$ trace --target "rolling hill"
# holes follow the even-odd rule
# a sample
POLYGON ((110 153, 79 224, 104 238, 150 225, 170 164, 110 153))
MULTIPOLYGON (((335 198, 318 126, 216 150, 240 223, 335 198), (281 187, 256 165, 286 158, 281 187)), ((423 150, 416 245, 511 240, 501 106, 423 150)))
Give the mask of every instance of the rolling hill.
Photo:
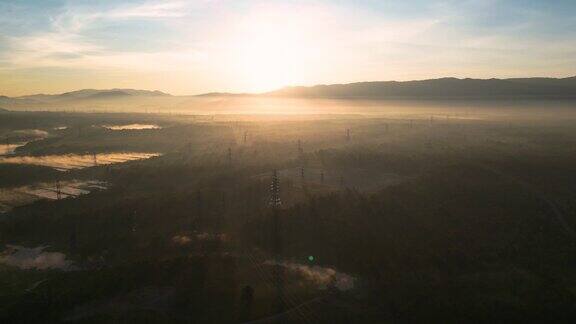
POLYGON ((491 99, 576 99, 576 77, 558 79, 552 78, 526 78, 504 79, 467 79, 447 78, 402 82, 392 81, 364 82, 345 84, 319 85, 307 87, 289 87, 264 94, 268 96, 293 97, 318 98, 353 99, 491 99))
POLYGON ((39 109, 54 110, 80 110, 155 111, 176 110, 185 112, 190 111, 223 111, 232 112, 253 111, 256 106, 275 107, 289 99, 299 100, 304 99, 352 100, 385 101, 393 102, 398 101, 415 103, 421 105, 445 101, 456 102, 466 102, 484 105, 491 105, 495 102, 517 103, 523 106, 545 102, 550 104, 571 105, 576 99, 576 76, 567 78, 524 78, 502 79, 469 79, 447 78, 413 81, 384 81, 323 85, 286 87, 278 90, 259 94, 215 92, 189 96, 175 96, 159 91, 127 89, 86 89, 58 94, 39 94, 16 97, 0 96, 0 106, 13 110, 35 110, 39 109))
POLYGON ((51 102, 58 101, 81 100, 104 99, 110 99, 130 97, 159 97, 170 96, 169 94, 159 91, 138 90, 130 89, 106 89, 102 90, 90 89, 81 90, 52 95, 40 94, 17 97, 13 99, 20 100, 32 100, 38 102, 51 102))

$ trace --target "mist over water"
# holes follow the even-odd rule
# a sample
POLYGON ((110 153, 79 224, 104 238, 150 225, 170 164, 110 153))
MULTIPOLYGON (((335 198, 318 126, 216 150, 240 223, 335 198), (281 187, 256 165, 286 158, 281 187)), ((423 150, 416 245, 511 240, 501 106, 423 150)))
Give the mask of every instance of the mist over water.
POLYGON ((161 127, 157 125, 147 124, 129 124, 125 125, 104 125, 101 127, 112 130, 138 130, 157 129, 161 129, 161 127))
POLYGON ((13 154, 18 147, 21 147, 27 144, 27 142, 21 142, 23 143, 18 143, 10 144, 0 145, 0 156, 5 155, 13 154))
POLYGON ((66 259, 66 255, 59 252, 50 252, 44 251, 49 247, 45 246, 41 246, 34 248, 30 248, 14 245, 7 245, 7 249, 0 254, 0 263, 25 270, 33 269, 40 270, 62 270, 67 271, 76 269, 72 261, 66 259))
MULTIPOLYGON (((302 277, 306 280, 312 282, 322 289, 326 289, 330 287, 333 287, 341 291, 346 291, 354 288, 356 279, 350 275, 338 271, 333 268, 314 265, 308 265, 292 262, 285 261, 280 263, 280 265, 289 271, 302 277)), ((273 261, 268 261, 264 264, 273 265, 277 264, 273 261)))
POLYGON ((576 15, 576 0, 417 0, 331 0, 305 1, 223 0, 32 0, 0 1, 0 324, 91 323, 323 324, 516 323, 576 323, 576 15))
POLYGON ((92 154, 72 154, 58 155, 36 156, 20 156, 0 157, 0 163, 23 164, 30 164, 51 167, 63 171, 74 169, 80 169, 100 165, 106 165, 126 162, 128 161, 146 159, 159 156, 161 154, 155 153, 146 153, 131 152, 127 153, 102 153, 96 154, 96 160, 92 154))
POLYGON ((37 198, 52 199, 50 200, 58 199, 57 190, 60 191, 61 198, 75 197, 89 193, 94 190, 104 190, 108 187, 105 182, 96 180, 90 181, 73 180, 71 181, 60 181, 57 188, 55 183, 41 183, 29 186, 20 187, 15 189, 16 190, 31 195, 39 197, 37 198))
POLYGON ((75 198, 87 194, 96 190, 106 190, 108 185, 105 181, 91 180, 70 180, 66 181, 35 183, 30 185, 15 187, 0 188, 0 212, 6 212, 15 207, 26 205, 38 200, 43 199, 54 200, 68 198, 75 198))

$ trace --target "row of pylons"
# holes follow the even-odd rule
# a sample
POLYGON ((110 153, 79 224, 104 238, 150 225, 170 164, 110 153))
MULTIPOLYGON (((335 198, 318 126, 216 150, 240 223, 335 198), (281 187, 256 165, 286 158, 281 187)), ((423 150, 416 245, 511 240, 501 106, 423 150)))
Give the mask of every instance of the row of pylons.
MULTIPOLYGON (((281 235, 281 223, 280 210, 282 203, 280 196, 280 182, 279 175, 277 170, 273 170, 271 178, 270 189, 270 197, 268 202, 272 221, 271 235, 272 251, 274 262, 272 269, 272 275, 275 294, 275 300, 273 310, 274 314, 280 314, 284 312, 286 308, 285 302, 285 279, 282 262, 283 246, 283 241, 281 235)), ((250 317, 249 310, 253 301, 254 291, 253 287, 248 285, 243 287, 241 294, 241 298, 243 310, 242 320, 248 320, 250 317)), ((202 213, 202 199, 199 191, 196 197, 197 214, 199 218, 202 213)), ((228 147, 226 156, 226 160, 229 165, 233 165, 233 157, 232 148, 228 147)), ((302 140, 297 140, 297 152, 300 159, 304 154, 302 140)), ((300 169, 300 178, 304 184, 305 179, 305 169, 303 165, 300 169)), ((320 173, 320 181, 322 185, 325 181, 325 174, 322 170, 320 173)), ((346 129, 346 140, 351 141, 351 134, 350 129, 346 129)), ((243 143, 246 144, 248 135, 247 131, 243 132, 243 143)), ((340 175, 340 184, 344 185, 344 177, 340 175)), ((188 146, 190 152, 190 143, 188 146)))

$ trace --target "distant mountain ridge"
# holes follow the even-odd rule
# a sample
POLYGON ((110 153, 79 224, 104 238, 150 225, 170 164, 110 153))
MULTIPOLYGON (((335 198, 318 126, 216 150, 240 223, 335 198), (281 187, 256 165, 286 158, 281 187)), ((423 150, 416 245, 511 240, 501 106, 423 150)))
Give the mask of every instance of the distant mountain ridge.
POLYGON ((32 100, 38 102, 46 102, 70 100, 80 100, 103 99, 110 99, 126 97, 139 97, 162 96, 170 96, 172 95, 159 91, 140 90, 130 89, 105 89, 101 90, 93 89, 84 89, 82 90, 73 91, 60 94, 49 95, 45 94, 39 94, 16 97, 11 99, 22 100, 32 100))
POLYGON ((503 99, 507 98, 540 99, 576 99, 576 76, 567 78, 522 78, 500 79, 469 79, 447 78, 400 82, 396 81, 383 81, 342 84, 320 85, 307 87, 301 86, 289 87, 266 93, 267 96, 348 99, 476 99, 503 99))
POLYGON ((521 78, 499 79, 470 79, 446 78, 410 81, 380 81, 308 86, 300 86, 288 87, 265 93, 258 94, 213 92, 190 96, 175 96, 159 91, 128 89, 86 89, 50 95, 46 94, 39 94, 14 97, 0 96, 0 106, 11 109, 48 106, 55 107, 67 105, 72 105, 80 107, 93 106, 98 104, 107 105, 121 104, 144 105, 152 106, 157 105, 172 105, 196 98, 267 98, 318 98, 352 100, 356 99, 379 100, 455 100, 563 100, 576 101, 576 76, 567 78, 521 78))
POLYGON ((257 96, 256 94, 246 93, 239 93, 219 92, 209 92, 211 93, 206 93, 195 95, 193 96, 196 97, 240 97, 257 96))

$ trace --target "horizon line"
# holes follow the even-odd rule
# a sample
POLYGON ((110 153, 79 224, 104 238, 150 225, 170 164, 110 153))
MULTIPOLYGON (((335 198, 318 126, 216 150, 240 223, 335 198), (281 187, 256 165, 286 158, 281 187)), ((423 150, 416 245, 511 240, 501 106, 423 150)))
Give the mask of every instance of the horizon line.
POLYGON ((254 92, 212 91, 193 94, 173 94, 169 92, 157 89, 131 88, 122 87, 100 88, 82 88, 73 90, 50 93, 33 93, 16 96, 8 96, 0 94, 0 97, 17 98, 41 95, 54 96, 86 90, 104 91, 123 90, 132 90, 154 92, 161 92, 164 94, 175 97, 184 97, 188 96, 192 97, 201 96, 214 95, 218 94, 225 95, 239 95, 237 96, 261 95, 289 88, 310 88, 320 86, 347 85, 365 83, 377 83, 392 82, 401 83, 427 81, 448 79, 467 80, 502 80, 525 79, 565 79, 576 78, 576 73, 561 77, 539 76, 517 77, 496 77, 486 78, 458 77, 448 76, 444 77, 406 80, 401 81, 397 80, 381 80, 361 81, 337 83, 320 83, 309 85, 287 85, 273 90, 261 92, 254 92))

